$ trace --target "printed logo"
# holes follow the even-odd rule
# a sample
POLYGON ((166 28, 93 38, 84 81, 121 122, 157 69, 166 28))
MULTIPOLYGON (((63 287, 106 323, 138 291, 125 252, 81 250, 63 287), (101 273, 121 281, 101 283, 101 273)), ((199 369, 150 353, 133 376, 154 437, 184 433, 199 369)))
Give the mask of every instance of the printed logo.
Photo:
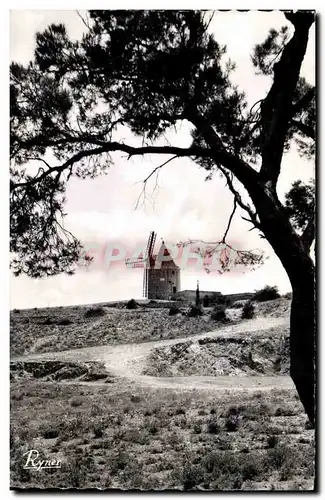
POLYGON ((39 471, 43 469, 48 469, 61 468, 61 461, 59 460, 54 459, 48 460, 41 460, 40 457, 38 450, 29 450, 29 451, 23 454, 23 456, 27 455, 27 457, 26 461, 24 465, 24 469, 30 469, 39 471))

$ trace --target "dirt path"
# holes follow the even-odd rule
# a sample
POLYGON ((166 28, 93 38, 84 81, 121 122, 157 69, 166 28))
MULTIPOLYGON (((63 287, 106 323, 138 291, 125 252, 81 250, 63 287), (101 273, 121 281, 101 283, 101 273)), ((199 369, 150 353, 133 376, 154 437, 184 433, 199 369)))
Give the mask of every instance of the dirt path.
MULTIPOLYGON (((205 337, 221 338, 253 332, 258 335, 259 330, 267 330, 276 327, 288 325, 287 319, 281 318, 255 318, 255 319, 232 325, 228 325, 211 332, 181 338, 136 344, 105 345, 57 352, 42 353, 12 358, 13 361, 55 360, 66 361, 100 361, 104 363, 108 371, 116 376, 131 380, 143 386, 170 388, 183 390, 198 389, 218 390, 223 389, 244 389, 248 390, 282 388, 294 388, 290 376, 243 376, 239 377, 225 376, 212 377, 206 376, 160 377, 147 376, 142 374, 143 369, 146 365, 146 361, 149 354, 153 349, 190 341, 195 341, 205 337)), ((108 385, 104 383, 96 382, 96 385, 108 385)))

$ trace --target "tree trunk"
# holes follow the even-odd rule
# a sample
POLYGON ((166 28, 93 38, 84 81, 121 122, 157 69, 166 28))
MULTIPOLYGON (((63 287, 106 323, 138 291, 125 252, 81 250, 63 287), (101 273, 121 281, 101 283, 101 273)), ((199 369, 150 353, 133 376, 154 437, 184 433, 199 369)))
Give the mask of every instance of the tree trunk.
POLYGON ((291 308, 290 329, 290 356, 291 360, 290 369, 290 374, 295 385, 301 401, 312 425, 315 426, 316 400, 316 336, 315 313, 315 277, 313 272, 308 269, 307 273, 302 272, 303 276, 297 283, 293 283, 293 295, 291 308))
POLYGON ((290 329, 290 373, 304 408, 313 426, 315 422, 316 370, 316 336, 315 313, 315 271, 314 264, 309 254, 309 249, 305 247, 303 240, 295 233, 285 212, 277 197, 275 189, 271 189, 264 185, 262 191, 260 187, 250 193, 258 213, 262 230, 281 262, 291 282, 293 295, 291 308, 290 329))

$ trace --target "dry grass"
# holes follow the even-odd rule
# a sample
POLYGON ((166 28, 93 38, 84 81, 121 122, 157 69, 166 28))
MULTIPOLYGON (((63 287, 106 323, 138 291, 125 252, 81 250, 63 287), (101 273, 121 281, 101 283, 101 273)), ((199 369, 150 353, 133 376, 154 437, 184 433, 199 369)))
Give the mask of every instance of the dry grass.
MULTIPOLYGON (((11 364, 11 488, 90 488, 202 490, 307 490, 313 487, 314 432, 306 427, 306 415, 294 390, 244 391, 176 390, 140 387, 133 382, 111 376, 99 362, 19 361, 11 364), (24 452, 36 448, 44 459, 62 460, 62 468, 37 471, 24 469, 24 452)), ((180 314, 170 317, 167 309, 151 309, 141 306, 135 311, 101 305, 98 313, 87 313, 88 307, 74 307, 43 310, 15 311, 11 313, 11 347, 13 355, 52 351, 107 344, 126 343, 182 337, 215 329, 217 324, 208 315, 192 318, 180 314)), ((212 339, 196 342, 186 341, 173 361, 176 370, 187 372, 192 365, 192 372, 203 375, 208 366, 223 353, 228 360, 249 347, 254 354, 247 361, 256 367, 256 356, 268 353, 270 360, 274 355, 283 332, 269 329, 267 335, 263 331, 247 333, 242 346, 235 337, 217 343, 212 339), (200 357, 197 346, 206 354, 200 357)), ((267 302, 256 307, 259 315, 287 315, 289 301, 278 299, 273 305, 267 302)))
POLYGON ((169 316, 169 308, 157 308, 141 307, 135 310, 131 310, 109 307, 99 307, 78 306, 47 309, 23 310, 19 313, 12 311, 10 321, 10 334, 11 356, 23 355, 108 344, 129 343, 186 337, 186 336, 214 330, 216 326, 207 313, 201 317, 190 317, 183 315, 169 316))
POLYGON ((31 379, 23 379, 11 383, 11 487, 84 488, 194 489, 215 490, 245 489, 286 489, 307 489, 313 486, 313 431, 305 429, 306 416, 293 391, 272 391, 268 394, 224 391, 220 394, 194 391, 179 392, 161 389, 137 389, 131 384, 117 380, 106 386, 88 386, 68 385, 31 379), (34 472, 23 469, 23 452, 33 448, 39 450, 44 457, 62 459, 62 468, 58 470, 34 472), (290 415, 277 416, 277 409, 290 406, 290 415), (236 427, 229 428, 230 417, 236 415, 236 427))

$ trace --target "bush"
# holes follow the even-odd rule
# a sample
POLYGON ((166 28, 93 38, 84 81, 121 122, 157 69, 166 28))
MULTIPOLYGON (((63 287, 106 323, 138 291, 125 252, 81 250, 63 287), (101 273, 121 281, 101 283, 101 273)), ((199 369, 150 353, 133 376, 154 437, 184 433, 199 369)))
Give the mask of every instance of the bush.
POLYGON ((231 307, 235 309, 239 309, 244 307, 244 303, 241 301, 237 301, 233 302, 233 303, 231 307))
POLYGON ((263 472, 263 467, 260 461, 260 460, 259 456, 250 456, 246 457, 244 462, 242 466, 242 477, 244 481, 257 479, 256 478, 263 472))
POLYGON ((223 321, 226 319, 226 315, 225 311, 226 309, 225 305, 219 304, 215 306, 211 314, 211 319, 212 319, 216 321, 223 321))
POLYGON ((286 446, 280 446, 278 445, 271 449, 268 453, 267 459, 268 465, 275 469, 280 469, 285 465, 290 467, 294 460, 294 456, 292 450, 286 446))
POLYGON ((213 305, 220 304, 224 304, 226 300, 224 296, 221 294, 215 292, 211 294, 209 298, 209 302, 210 306, 213 305))
POLYGON ((212 295, 210 299, 210 305, 214 304, 215 305, 226 305, 227 299, 226 301, 226 297, 222 294, 216 293, 212 295))
POLYGON ((203 471, 197 466, 186 465, 183 470, 182 477, 183 489, 186 491, 190 490, 197 486, 202 482, 204 478, 203 471))
POLYGON ((170 309, 169 310, 169 316, 172 316, 180 313, 180 309, 175 305, 171 305, 170 309))
POLYGON ((278 436, 274 435, 271 435, 267 437, 267 447, 273 449, 271 448, 275 448, 278 444, 278 436))
POLYGON ((84 313, 84 317, 87 318, 100 317, 105 315, 106 314, 105 310, 101 307, 95 307, 89 309, 84 313))
POLYGON ((42 430, 42 435, 44 439, 53 439, 58 437, 59 436, 59 432, 57 429, 49 427, 45 427, 43 431, 42 430))
POLYGON ((196 434, 201 434, 202 431, 201 426, 200 424, 194 424, 193 431, 196 434))
POLYGON ((76 396, 71 399, 70 404, 73 407, 77 407, 82 405, 84 401, 85 400, 81 397, 76 396))
POLYGON ((44 320, 43 324, 46 325, 50 325, 54 324, 54 321, 49 317, 48 317, 44 320))
POLYGON ((94 436, 97 439, 102 438, 104 433, 104 429, 102 425, 100 424, 98 424, 93 427, 94 436))
POLYGON ((231 407, 227 413, 225 424, 225 427, 228 432, 234 432, 238 430, 240 423, 240 411, 239 409, 235 407, 231 407))
POLYGON ((207 427, 208 433, 213 434, 218 434, 220 431, 220 426, 217 421, 216 419, 211 419, 208 423, 208 429, 207 427))
POLYGON ((196 317, 201 316, 203 315, 203 311, 201 306, 192 305, 190 308, 190 310, 188 312, 188 316, 191 317, 196 317))
POLYGON ((249 302, 246 302, 243 308, 242 313, 241 315, 242 319, 252 319, 254 316, 255 312, 255 308, 252 302, 251 301, 247 301, 249 302))
POLYGON ((133 310, 138 308, 138 303, 133 299, 132 299, 128 301, 126 305, 126 308, 130 310, 133 310))
POLYGON ((63 319, 58 321, 57 324, 57 325, 61 325, 64 326, 73 324, 73 321, 67 318, 65 318, 63 319))
POLYGON ((279 291, 277 286, 270 286, 266 285, 263 289, 257 290, 252 298, 252 300, 262 302, 276 299, 280 297, 279 291))
POLYGON ((292 292, 288 292, 282 296, 286 299, 290 299, 291 301, 292 297, 292 292))
POLYGON ((209 307, 210 303, 210 299, 208 295, 205 295, 203 298, 203 307, 209 307))

